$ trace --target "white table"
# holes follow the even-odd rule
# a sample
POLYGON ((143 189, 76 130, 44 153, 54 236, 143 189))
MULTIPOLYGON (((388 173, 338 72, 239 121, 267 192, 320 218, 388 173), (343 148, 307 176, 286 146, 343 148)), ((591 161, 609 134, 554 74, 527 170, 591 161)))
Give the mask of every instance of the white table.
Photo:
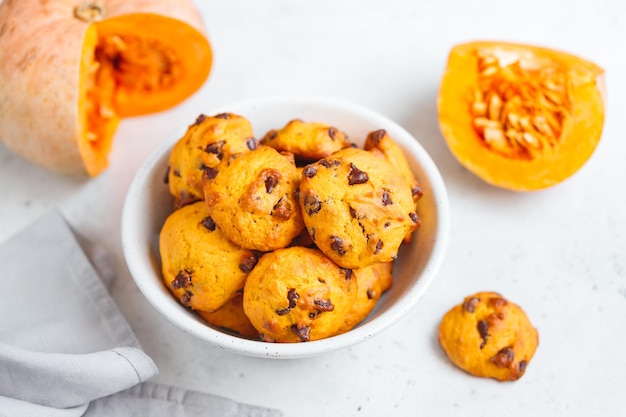
POLYGON ((56 176, 26 162, 0 146, 0 242, 54 206, 59 208, 74 227, 109 250, 118 275, 111 292, 145 348, 161 369, 156 381, 231 397, 237 400, 280 408, 289 416, 363 415, 436 416, 624 416, 626 409, 626 138, 619 121, 626 117, 626 4, 622 0, 424 1, 332 1, 256 0, 199 1, 214 49, 215 61, 210 80, 195 96, 168 112, 123 121, 118 131, 109 169, 98 178, 88 180, 56 176), (146 156, 173 130, 192 121, 199 113, 245 98, 276 94, 323 95, 351 101, 379 111, 407 128, 431 154, 447 184, 451 205, 452 225, 448 255, 437 279, 421 303, 401 322, 373 339, 352 348, 305 360, 273 360, 244 357, 218 350, 188 336, 163 319, 141 295, 127 271, 120 244, 120 213, 129 182, 146 156), (603 138, 593 157, 575 176, 560 185, 539 193, 517 194, 490 187, 460 166, 449 152, 438 129, 435 99, 450 46, 468 40, 493 38, 547 45, 576 53, 603 66, 607 70, 608 108, 603 138), (495 290, 523 307, 540 332, 540 346, 523 379, 511 384, 472 377, 452 366, 439 347, 435 336, 441 315, 465 296, 481 290, 495 290))

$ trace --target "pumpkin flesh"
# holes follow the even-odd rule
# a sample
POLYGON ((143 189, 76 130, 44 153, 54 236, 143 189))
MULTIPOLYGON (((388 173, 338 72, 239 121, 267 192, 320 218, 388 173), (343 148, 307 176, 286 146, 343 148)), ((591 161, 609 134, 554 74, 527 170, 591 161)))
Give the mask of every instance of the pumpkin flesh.
POLYGON ((601 136, 604 116, 602 69, 590 62, 569 54, 541 47, 497 42, 474 42, 457 46, 451 51, 446 71, 442 80, 438 100, 439 119, 442 132, 452 152, 463 165, 484 180, 496 186, 519 191, 537 190, 551 186, 573 175, 592 154, 601 136))
POLYGON ((152 113, 168 109, 181 102, 202 86, 209 74, 212 63, 212 51, 204 32, 202 21, 192 2, 187 0, 105 0, 98 2, 59 0, 43 3, 33 0, 0 3, 0 23, 5 33, 0 38, 0 59, 7 58, 0 70, 1 97, 7 97, 0 105, 0 138, 9 148, 36 163, 54 171, 65 173, 87 173, 92 176, 99 175, 107 166, 114 135, 121 118, 152 113), (55 92, 52 97, 36 97, 46 95, 48 90, 55 92), (32 24, 26 25, 19 24, 26 21, 32 24))

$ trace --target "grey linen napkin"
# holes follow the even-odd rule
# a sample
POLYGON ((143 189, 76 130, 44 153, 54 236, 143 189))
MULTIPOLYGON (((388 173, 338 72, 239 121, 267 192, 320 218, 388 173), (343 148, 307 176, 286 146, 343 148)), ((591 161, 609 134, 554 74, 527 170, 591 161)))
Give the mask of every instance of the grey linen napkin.
POLYGON ((153 383, 146 380, 159 373, 154 362, 145 354, 130 327, 105 288, 115 276, 104 251, 73 232, 58 211, 51 211, 0 246, 0 288, 4 288, 0 300, 0 417, 152 416, 213 416, 217 417, 238 416, 271 417, 283 415, 280 411, 240 403, 224 397, 153 383))

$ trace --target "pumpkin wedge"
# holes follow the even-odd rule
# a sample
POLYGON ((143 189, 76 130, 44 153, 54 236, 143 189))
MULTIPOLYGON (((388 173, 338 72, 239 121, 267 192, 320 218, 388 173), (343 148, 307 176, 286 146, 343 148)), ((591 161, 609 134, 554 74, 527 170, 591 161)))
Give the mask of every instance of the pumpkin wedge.
POLYGON ((0 5, 0 138, 9 149, 50 170, 66 174, 85 173, 95 177, 107 167, 114 134, 121 118, 166 110, 181 102, 201 87, 208 77, 212 63, 212 51, 199 13, 191 0, 108 0, 92 1, 70 0, 5 0, 0 5))
POLYGON ((529 191, 543 189, 561 182, 579 170, 593 153, 600 139, 604 121, 604 94, 603 69, 591 62, 571 54, 544 47, 512 43, 483 41, 460 44, 452 48, 438 94, 438 113, 440 128, 451 151, 463 166, 490 184, 515 191, 529 191))

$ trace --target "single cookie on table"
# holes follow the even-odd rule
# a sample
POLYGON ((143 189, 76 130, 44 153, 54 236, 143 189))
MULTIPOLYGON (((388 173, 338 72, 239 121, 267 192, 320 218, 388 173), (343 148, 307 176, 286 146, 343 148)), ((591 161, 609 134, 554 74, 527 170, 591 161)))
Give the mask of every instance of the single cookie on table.
POLYGON ((204 170, 208 168, 215 168, 221 160, 235 153, 243 153, 256 148, 257 142, 254 138, 251 124, 246 118, 230 113, 224 113, 213 116, 206 116, 202 114, 196 119, 195 123, 189 126, 184 136, 177 141, 170 154, 166 179, 171 193, 175 198, 175 208, 203 199, 202 175, 204 170))
POLYGON ((306 161, 312 162, 325 157, 339 150, 350 146, 346 134, 336 128, 322 123, 314 122, 305 122, 298 119, 293 119, 280 130, 271 130, 262 138, 260 142, 265 145, 270 146, 280 151, 286 151, 294 154, 296 159, 306 161))
POLYGON ((304 342, 326 338, 337 334, 357 296, 357 283, 351 270, 340 268, 318 250, 296 246, 277 250, 264 255, 249 275, 244 290, 244 311, 265 342, 304 342))
POLYGON ((224 232, 228 238, 241 247, 265 252, 285 247, 303 230, 304 226, 296 195, 300 179, 294 162, 293 155, 279 152, 271 147, 261 145, 254 150, 243 154, 235 154, 213 169, 206 169, 203 178, 205 199, 211 216, 224 232))
POLYGON ((462 304, 456 306, 445 314, 439 328, 439 342, 446 354, 455 365, 475 376, 492 378, 502 381, 513 381, 522 377, 538 346, 538 333, 523 310, 517 305, 507 300, 495 292, 481 292, 465 298, 462 304))
POLYGON ((239 293, 228 301, 219 309, 213 312, 197 311, 198 315, 204 319, 208 323, 216 327, 228 330, 250 339, 259 339, 259 333, 252 325, 250 321, 243 311, 243 294, 239 293))
POLYGON ((240 292, 249 273, 255 265, 259 254, 253 251, 239 247, 230 241, 212 219, 204 202, 200 201, 185 206, 170 214, 161 229, 159 240, 163 279, 166 285, 175 297, 184 305, 194 310, 215 311, 240 292))
POLYGON ((377 263, 393 261, 397 256, 398 250, 405 237, 419 226, 420 220, 416 212, 410 187, 402 175, 383 157, 361 149, 348 148, 339 151, 317 162, 305 167, 300 186, 299 199, 305 224, 312 239, 320 250, 340 266, 353 269, 361 268, 377 263))
POLYGON ((391 288, 392 284, 392 270, 393 262, 382 263, 374 264, 364 268, 353 270, 353 275, 356 280, 358 289, 357 298, 349 311, 346 315, 344 323, 340 330, 340 333, 347 332, 363 321, 375 308, 378 301, 384 292, 391 288))

